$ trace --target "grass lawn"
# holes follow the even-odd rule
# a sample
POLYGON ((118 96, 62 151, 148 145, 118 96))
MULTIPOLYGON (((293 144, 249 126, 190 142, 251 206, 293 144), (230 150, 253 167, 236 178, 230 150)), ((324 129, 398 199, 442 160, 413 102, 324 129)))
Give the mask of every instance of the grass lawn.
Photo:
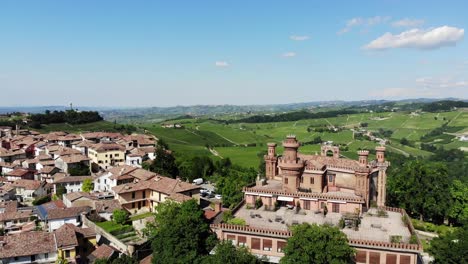
POLYGON ((152 212, 149 212, 145 213, 137 215, 130 217, 130 220, 133 221, 134 221, 146 218, 146 217, 153 216, 153 213, 152 212))
POLYGON ((98 222, 95 224, 102 228, 109 233, 113 234, 113 233, 126 229, 130 230, 131 228, 133 231, 133 227, 130 225, 124 225, 118 224, 112 221, 107 221, 103 222, 98 222))

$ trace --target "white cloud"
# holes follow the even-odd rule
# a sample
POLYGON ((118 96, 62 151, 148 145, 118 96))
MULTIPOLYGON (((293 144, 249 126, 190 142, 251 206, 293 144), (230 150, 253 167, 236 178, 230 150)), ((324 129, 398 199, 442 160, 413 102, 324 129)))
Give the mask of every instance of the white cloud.
POLYGON ((304 41, 310 39, 310 37, 306 35, 298 36, 300 35, 294 35, 290 36, 290 39, 296 41, 304 41))
POLYGON ((215 64, 216 67, 228 67, 229 65, 229 63, 225 61, 216 61, 215 64))
POLYGON ((463 93, 468 87, 468 81, 449 77, 442 77, 438 78, 432 77, 424 77, 420 78, 417 78, 411 88, 387 88, 376 90, 370 91, 370 96, 377 98, 395 98, 428 97, 460 97, 463 93))
POLYGON ((357 17, 353 18, 347 21, 345 27, 336 33, 339 34, 343 34, 349 32, 353 28, 359 26, 364 26, 368 27, 388 22, 391 18, 392 17, 386 16, 377 16, 368 18, 357 17))
POLYGON ((428 30, 414 29, 408 30, 396 35, 388 32, 376 39, 372 41, 363 48, 373 50, 382 50, 394 48, 405 48, 428 49, 435 49, 446 46, 453 46, 458 42, 462 40, 464 36, 464 29, 460 29, 455 27, 444 26, 440 27, 434 28, 428 30))
POLYGON ((417 27, 422 25, 426 22, 424 20, 420 19, 413 19, 406 18, 392 22, 392 26, 397 27, 417 27))
POLYGON ((285 52, 287 53, 283 53, 282 56, 283 57, 287 58, 291 57, 295 57, 297 54, 294 52, 285 52))

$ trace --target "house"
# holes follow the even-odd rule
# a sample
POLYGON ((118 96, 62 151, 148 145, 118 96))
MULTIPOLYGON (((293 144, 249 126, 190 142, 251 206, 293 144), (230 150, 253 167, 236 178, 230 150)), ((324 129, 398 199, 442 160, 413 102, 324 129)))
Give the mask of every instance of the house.
POLYGON ((69 147, 71 147, 74 142, 77 142, 82 141, 82 137, 78 135, 74 134, 69 134, 62 136, 58 137, 57 142, 60 146, 69 147))
POLYGON ((110 261, 118 257, 119 253, 119 251, 113 247, 105 244, 102 244, 97 247, 88 257, 89 262, 92 263, 98 259, 106 259, 110 261))
POLYGON ((21 168, 16 168, 6 174, 6 177, 8 181, 13 182, 17 180, 23 179, 24 180, 34 180, 34 176, 35 172, 36 171, 32 170, 21 168))
POLYGON ((81 134, 83 140, 88 140, 93 142, 96 143, 108 142, 118 140, 116 139, 122 138, 122 134, 118 133, 104 132, 91 132, 89 133, 85 133, 81 134))
POLYGON ((48 194, 46 187, 46 183, 44 182, 33 180, 27 180, 21 179, 13 182, 11 185, 15 190, 16 196, 21 198, 22 201, 31 201, 38 197, 40 197, 44 196, 48 194))
POLYGON ((64 224, 59 228, 54 231, 57 247, 57 251, 58 257, 66 260, 72 263, 78 262, 79 259, 86 259, 89 253, 93 251, 96 245, 96 233, 90 228, 81 228, 76 226, 72 224, 64 224))
POLYGON ((26 159, 27 158, 25 150, 21 149, 11 150, 13 149, 7 149, 0 147, 0 162, 5 162, 10 163, 16 160, 26 159))
POLYGON ((63 195, 63 203, 64 203, 66 207, 71 207, 88 206, 94 208, 94 203, 98 198, 89 193, 79 191, 77 192, 73 192, 67 193, 63 195))
POLYGON ((144 153, 131 153, 126 156, 126 160, 125 164, 131 166, 133 166, 141 168, 142 166, 143 159, 145 155, 144 153))
POLYGON ((120 165, 122 166, 117 166, 110 169, 99 176, 94 180, 94 191, 101 192, 105 192, 112 191, 112 188, 118 185, 126 183, 130 183, 139 180, 146 180, 156 176, 156 174, 133 166, 125 165, 120 165))
POLYGON ((16 165, 15 165, 11 163, 0 162, 0 174, 5 175, 12 171, 16 168, 16 165))
POLYGON ((37 171, 37 178, 42 181, 48 182, 49 183, 53 183, 53 179, 55 174, 61 171, 60 170, 60 169, 54 166, 46 166, 37 171))
POLYGON ((22 226, 30 222, 31 222, 31 218, 34 214, 32 208, 18 208, 18 201, 8 201, 0 203, 0 227, 6 230, 11 229, 15 227, 22 226))
POLYGON ((55 234, 41 231, 33 231, 31 232, 24 232, 17 234, 0 237, 0 261, 3 263, 54 263, 57 259, 57 250, 55 234))
POLYGON ((122 207, 119 202, 118 200, 113 199, 111 200, 98 200, 94 201, 94 208, 96 213, 101 217, 109 221, 112 219, 113 211, 122 209, 122 207))
POLYGON ((90 207, 85 206, 85 207, 58 208, 49 210, 46 216, 46 223, 48 224, 48 228, 49 232, 51 232, 59 228, 65 224, 72 224, 76 226, 81 225, 82 223, 81 215, 90 211, 90 207))
POLYGON ((116 143, 110 142, 106 142, 104 143, 99 143, 89 147, 88 150, 88 156, 91 160, 92 163, 97 164, 98 167, 104 170, 106 170, 111 167, 125 164, 125 151, 126 151, 125 147, 116 143))
POLYGON ((86 179, 93 181, 93 177, 91 176, 66 176, 64 177, 55 179, 54 184, 53 182, 54 188, 54 193, 57 193, 57 189, 60 185, 61 186, 65 187, 66 193, 78 192, 82 192, 83 183, 86 179))
POLYGON ((199 203, 199 195, 200 187, 197 185, 193 185, 182 181, 178 179, 174 179, 157 175, 158 176, 145 180, 141 180, 137 182, 118 185, 112 188, 116 196, 116 199, 121 203, 122 207, 133 214, 148 212, 152 212, 158 204, 168 199, 180 202, 186 201, 192 199, 196 199, 199 203))
POLYGON ((12 184, 7 182, 0 186, 0 202, 3 202, 12 200, 16 199, 16 189, 11 185, 12 184))
POLYGON ((72 155, 67 155, 58 157, 55 161, 55 166, 60 169, 64 172, 67 173, 74 174, 78 171, 82 171, 86 170, 89 171, 90 165, 90 158, 84 155, 80 154, 70 154, 72 155))

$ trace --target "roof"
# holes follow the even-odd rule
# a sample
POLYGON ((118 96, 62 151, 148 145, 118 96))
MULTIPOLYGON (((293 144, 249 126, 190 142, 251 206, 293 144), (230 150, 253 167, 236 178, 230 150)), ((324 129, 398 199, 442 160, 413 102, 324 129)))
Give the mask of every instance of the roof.
POLYGON ((78 246, 78 241, 75 233, 75 229, 70 226, 75 226, 72 224, 65 224, 61 226, 61 227, 54 231, 56 238, 56 243, 58 248, 63 248, 74 247, 78 246))
POLYGON ((79 163, 83 161, 87 161, 91 159, 84 155, 80 154, 73 154, 65 156, 61 156, 59 159, 63 160, 63 162, 68 163, 79 163))
POLYGON ((41 185, 41 181, 32 180, 22 179, 18 179, 12 183, 12 186, 18 188, 23 188, 27 190, 35 190, 39 189, 41 185))
POLYGON ((47 219, 49 211, 59 208, 66 208, 62 200, 56 200, 58 201, 53 201, 36 206, 38 213, 39 218, 42 220, 43 220, 47 219))
POLYGON ((8 176, 21 177, 31 173, 31 171, 27 169, 21 168, 17 168, 12 171, 7 173, 6 175, 8 176))
POLYGON ((94 256, 96 259, 107 259, 111 257, 117 250, 112 247, 105 244, 98 246, 90 255, 94 256))
POLYGON ((116 186, 112 188, 113 191, 119 194, 149 189, 170 195, 173 195, 173 200, 185 200, 179 195, 174 194, 188 191, 193 190, 200 189, 199 186, 184 182, 179 180, 161 176, 159 175, 155 177, 148 180, 142 180, 135 183, 129 183, 116 186))
POLYGON ((113 199, 111 200, 99 200, 95 201, 95 209, 97 213, 112 213, 115 211, 113 210, 121 209, 121 206, 118 200, 113 199))
POLYGON ((146 257, 139 262, 139 264, 151 264, 152 262, 152 255, 150 255, 146 257))
POLYGON ((54 166, 45 166, 38 172, 40 173, 49 174, 55 171, 56 171, 60 170, 56 167, 54 166))
POLYGON ((76 200, 84 197, 90 199, 95 199, 97 198, 93 196, 88 193, 84 192, 73 192, 65 194, 64 193, 64 198, 72 202, 76 200))
POLYGON ((306 167, 313 168, 321 169, 325 166, 344 168, 351 169, 359 168, 360 165, 358 161, 344 158, 338 158, 326 156, 316 155, 307 155, 299 153, 298 152, 298 156, 302 159, 306 161, 306 167))
POLYGON ((91 179, 92 181, 93 177, 91 176, 64 176, 66 177, 62 177, 55 180, 54 183, 61 183, 78 182, 82 182, 87 179, 91 179))
POLYGON ((33 211, 31 210, 29 210, 17 211, 16 210, 12 212, 8 212, 0 213, 0 222, 2 222, 14 220, 25 219, 29 218, 33 215, 33 211))
POLYGON ((88 147, 98 152, 117 151, 125 151, 125 147, 116 143, 101 143, 88 147))
POLYGON ((80 215, 82 213, 87 212, 91 209, 90 208, 86 206, 84 207, 78 207, 62 208, 52 209, 48 211, 48 215, 47 218, 48 220, 52 220, 68 218, 76 217, 80 215))
POLYGON ((0 249, 0 259, 8 258, 41 254, 47 253, 56 252, 56 246, 55 237, 54 233, 50 233, 37 231, 30 232, 24 232, 17 234, 2 237, 4 245, 0 249))

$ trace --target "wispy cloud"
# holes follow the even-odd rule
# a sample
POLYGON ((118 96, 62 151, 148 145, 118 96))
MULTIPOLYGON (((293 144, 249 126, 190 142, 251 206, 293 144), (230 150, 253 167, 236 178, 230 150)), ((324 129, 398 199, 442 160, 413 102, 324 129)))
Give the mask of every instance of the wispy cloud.
POLYGON ((290 36, 290 39, 296 41, 304 41, 310 39, 310 37, 306 35, 294 35, 290 36))
POLYGON ((216 61, 215 64, 216 67, 227 67, 231 65, 227 62, 225 61, 216 61))
POLYGON ((360 26, 364 26, 368 27, 373 26, 384 23, 386 23, 392 18, 388 16, 373 16, 375 17, 364 18, 360 17, 356 17, 348 20, 349 21, 346 21, 345 27, 336 33, 338 34, 342 34, 346 33, 350 31, 354 28, 360 26))
POLYGON ((417 27, 421 26, 426 22, 422 19, 413 19, 406 18, 392 22, 392 26, 395 27, 417 27))
POLYGON ((462 40, 464 36, 464 29, 447 26, 443 26, 426 30, 418 29, 412 29, 396 35, 388 32, 364 46, 365 49, 372 50, 383 50, 395 48, 433 49, 435 49, 447 46, 454 46, 458 42, 462 40))
POLYGON ((285 52, 287 53, 283 53, 282 56, 283 57, 287 58, 294 57, 297 55, 295 52, 285 52))
POLYGON ((427 97, 436 97, 459 96, 464 90, 468 88, 468 81, 461 79, 457 79, 449 77, 422 77, 416 79, 414 84, 409 87, 405 88, 387 88, 376 90, 371 91, 370 96, 377 98, 394 98, 427 97))

